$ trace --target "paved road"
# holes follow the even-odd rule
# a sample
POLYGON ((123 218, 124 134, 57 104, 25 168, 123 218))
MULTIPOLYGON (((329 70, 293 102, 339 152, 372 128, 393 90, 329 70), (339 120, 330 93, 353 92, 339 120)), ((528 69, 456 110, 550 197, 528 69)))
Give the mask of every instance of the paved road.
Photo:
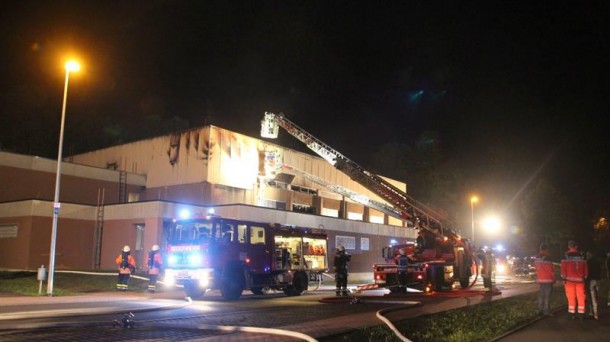
MULTIPOLYGON (((272 296, 265 298, 245 294, 242 300, 226 303, 212 295, 183 309, 158 311, 152 316, 147 316, 150 310, 177 308, 186 304, 181 292, 159 293, 152 296, 142 293, 104 293, 81 296, 59 297, 0 297, 0 326, 5 330, 11 325, 30 324, 29 328, 42 327, 44 322, 62 322, 61 328, 36 330, 28 329, 15 332, 0 331, 0 340, 7 341, 40 340, 80 341, 86 336, 88 341, 117 340, 137 340, 162 341, 166 340, 267 341, 302 340, 298 338, 241 331, 223 331, 213 330, 218 326, 252 326, 298 332, 316 338, 333 335, 381 324, 373 313, 382 307, 387 307, 387 303, 375 303, 375 297, 363 298, 363 304, 351 305, 346 302, 328 306, 320 305, 317 301, 332 294, 332 287, 298 297, 272 296), (120 319, 122 312, 135 312, 137 325, 132 329, 110 326, 111 318, 120 319), (187 317, 180 319, 176 318, 178 312, 187 317), (103 316, 103 325, 99 320, 103 316)), ((568 321, 565 314, 543 319, 499 341, 605 341, 604 337, 610 336, 609 327, 609 310, 604 308, 599 321, 568 321)), ((515 286, 501 285, 502 294, 497 296, 485 296, 477 295, 454 298, 423 298, 423 305, 415 309, 406 309, 390 313, 392 321, 474 304, 536 290, 536 284, 524 284, 515 286)), ((409 296, 401 300, 417 300, 416 296, 409 296)))

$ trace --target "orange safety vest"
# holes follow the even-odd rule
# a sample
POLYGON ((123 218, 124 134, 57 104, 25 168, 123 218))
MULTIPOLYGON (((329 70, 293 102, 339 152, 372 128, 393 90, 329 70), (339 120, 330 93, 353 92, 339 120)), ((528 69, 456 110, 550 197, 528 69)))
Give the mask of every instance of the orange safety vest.
POLYGON ((575 249, 570 249, 566 254, 564 259, 561 262, 561 275, 562 279, 568 282, 573 282, 582 283, 588 275, 588 266, 586 262, 580 253, 575 249))
POLYGON ((121 265, 123 262, 122 252, 116 259, 115 261, 118 266, 119 264, 119 273, 122 274, 131 274, 131 270, 136 268, 136 266, 135 259, 129 253, 127 261, 128 267, 123 268, 121 265))
POLYGON ((534 266, 536 270, 537 278, 537 282, 542 284, 543 283, 555 283, 555 273, 552 262, 547 260, 548 253, 542 251, 537 257, 534 262, 534 266))

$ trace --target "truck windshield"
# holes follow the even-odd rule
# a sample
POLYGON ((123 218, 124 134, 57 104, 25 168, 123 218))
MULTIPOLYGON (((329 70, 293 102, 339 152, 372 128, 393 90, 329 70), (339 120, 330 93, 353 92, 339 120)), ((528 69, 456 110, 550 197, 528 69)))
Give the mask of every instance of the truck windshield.
POLYGON ((176 224, 171 235, 174 242, 195 242, 203 243, 212 241, 214 237, 214 227, 212 222, 207 222, 190 221, 186 222, 181 222, 176 224))

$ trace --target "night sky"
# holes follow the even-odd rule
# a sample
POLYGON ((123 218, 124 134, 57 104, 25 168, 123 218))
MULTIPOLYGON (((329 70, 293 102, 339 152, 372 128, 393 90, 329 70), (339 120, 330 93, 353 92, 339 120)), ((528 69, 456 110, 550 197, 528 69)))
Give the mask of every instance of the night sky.
MULTIPOLYGON (((0 13, 0 73, 1 149, 56 158, 64 76, 63 57, 71 53, 80 58, 84 69, 70 78, 64 153, 76 153, 183 129, 211 124, 257 137, 264 111, 282 112, 305 129, 361 165, 372 165, 373 156, 384 144, 414 144, 423 131, 435 131, 445 158, 460 165, 465 215, 469 214, 468 196, 474 191, 482 197, 480 207, 506 211, 539 176, 550 179, 574 204, 584 226, 596 215, 607 215, 610 208, 609 154, 610 4, 606 1, 565 2, 561 1, 441 2, 387 1, 377 4, 355 1, 105 1, 95 4, 83 1, 8 1, 3 1, 0 13)), ((285 133, 279 143, 295 148, 303 148, 285 133)), ((408 184, 416 192, 425 192, 426 184, 408 184)), ((374 170, 391 176, 392 170, 374 170)))

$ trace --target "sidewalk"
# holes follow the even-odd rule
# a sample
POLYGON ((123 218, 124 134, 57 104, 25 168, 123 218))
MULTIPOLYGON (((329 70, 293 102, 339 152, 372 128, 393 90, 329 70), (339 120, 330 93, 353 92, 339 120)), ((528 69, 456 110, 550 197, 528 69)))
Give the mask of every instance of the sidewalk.
POLYGON ((570 320, 566 309, 556 313, 553 317, 544 317, 531 324, 508 335, 494 340, 500 342, 544 341, 563 342, 575 342, 584 341, 589 342, 606 341, 610 340, 610 307, 606 306, 605 303, 600 303, 599 312, 599 320, 595 320, 588 317, 583 320, 570 320))
POLYGON ((148 300, 156 295, 144 293, 101 292, 86 295, 49 297, 45 296, 24 296, 0 295, 0 321, 3 327, 7 327, 8 321, 29 318, 62 317, 69 317, 99 314, 109 314, 119 312, 138 312, 162 309, 176 308, 189 304, 185 301, 179 303, 180 297, 172 298, 166 295, 162 297, 158 295, 153 304, 148 300))

